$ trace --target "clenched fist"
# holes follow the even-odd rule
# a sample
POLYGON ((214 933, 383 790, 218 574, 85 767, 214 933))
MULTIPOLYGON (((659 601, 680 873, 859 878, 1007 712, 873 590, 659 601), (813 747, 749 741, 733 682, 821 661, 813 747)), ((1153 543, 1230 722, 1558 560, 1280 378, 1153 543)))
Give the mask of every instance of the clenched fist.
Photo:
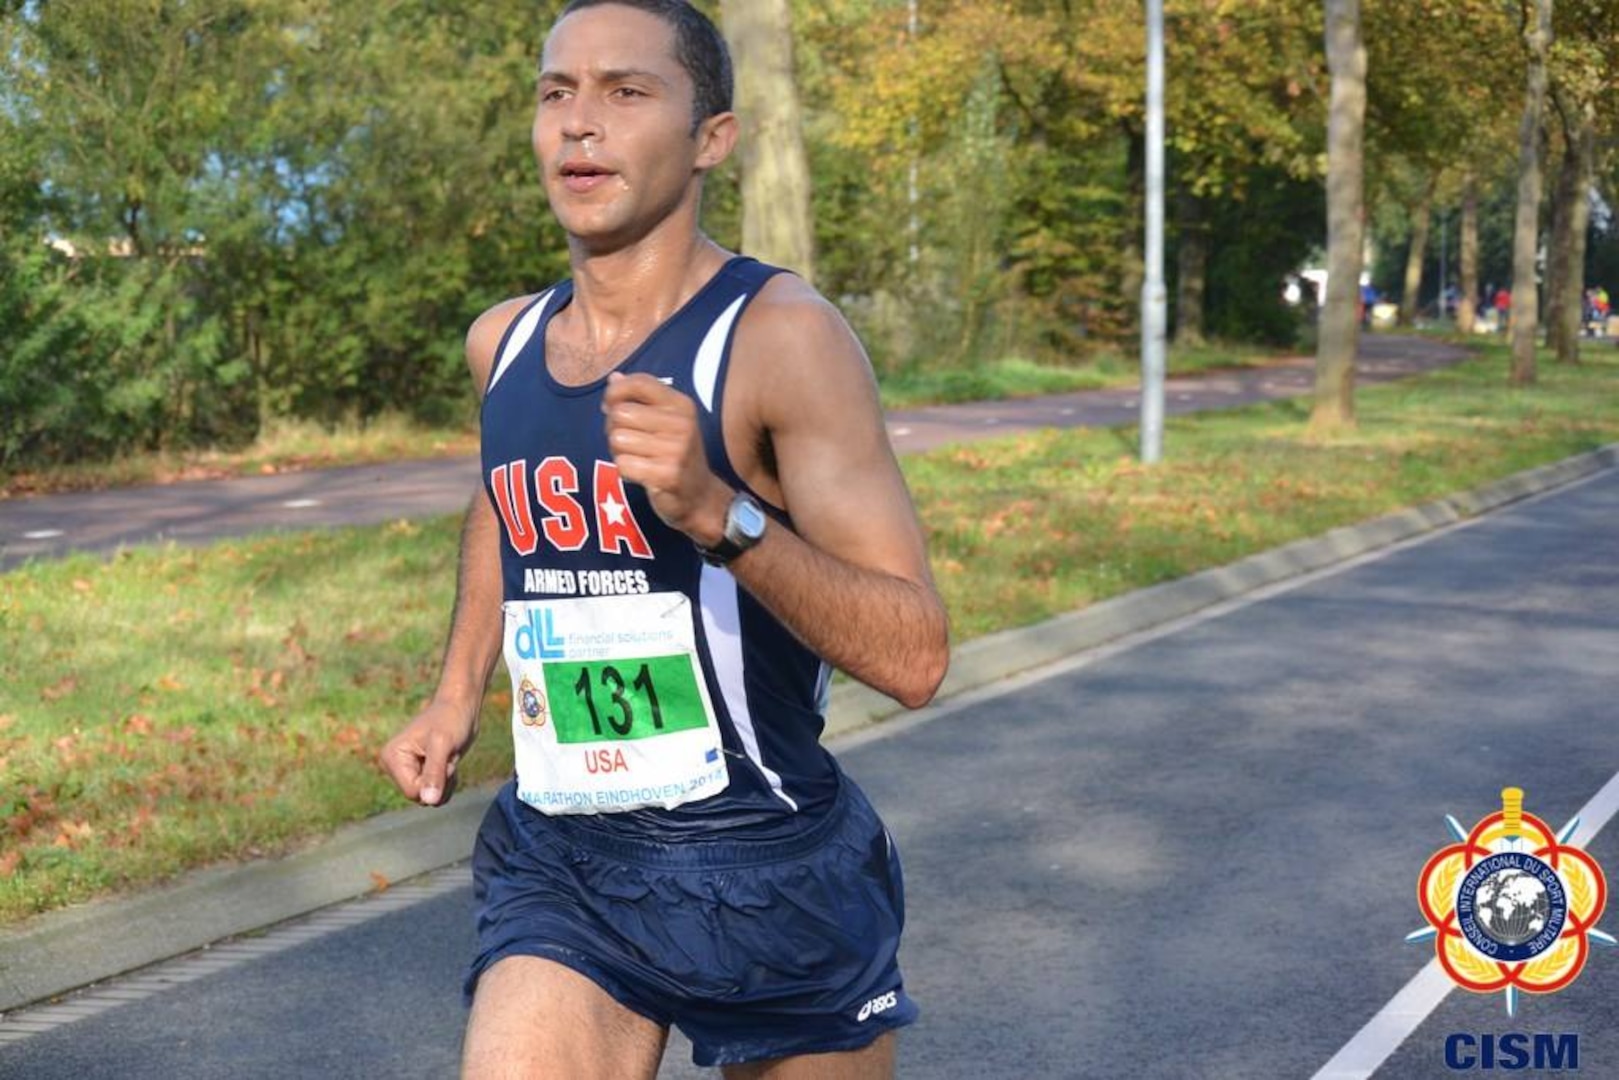
POLYGON ((723 536, 725 514, 734 492, 709 469, 694 400, 649 374, 610 374, 603 402, 608 445, 622 477, 645 488, 654 509, 663 521, 707 548, 716 545, 723 536))

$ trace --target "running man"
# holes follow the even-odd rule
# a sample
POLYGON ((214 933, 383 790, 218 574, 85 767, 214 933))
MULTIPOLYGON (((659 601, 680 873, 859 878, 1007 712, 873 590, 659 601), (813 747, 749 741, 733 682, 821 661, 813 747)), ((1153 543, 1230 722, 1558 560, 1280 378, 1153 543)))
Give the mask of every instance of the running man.
POLYGON ((715 26, 683 0, 573 0, 554 24, 543 51, 532 140, 551 207, 568 236, 572 280, 490 308, 468 332, 467 358, 482 396, 484 494, 473 501, 464 527, 458 594, 440 682, 432 701, 381 751, 382 763, 405 797, 430 806, 448 800, 456 763, 476 737, 478 705, 497 656, 503 653, 512 679, 516 773, 484 819, 473 856, 479 942, 466 987, 472 1004, 462 1063, 466 1077, 653 1078, 672 1024, 690 1036, 698 1065, 723 1065, 726 1077, 890 1077, 896 1031, 917 1016, 895 961, 904 912, 899 854, 870 804, 819 744, 830 669, 836 667, 914 708, 932 699, 948 665, 947 620, 928 568, 922 532, 887 438, 868 360, 844 320, 801 279, 723 250, 698 229, 704 176, 728 157, 737 137, 729 57, 715 26))

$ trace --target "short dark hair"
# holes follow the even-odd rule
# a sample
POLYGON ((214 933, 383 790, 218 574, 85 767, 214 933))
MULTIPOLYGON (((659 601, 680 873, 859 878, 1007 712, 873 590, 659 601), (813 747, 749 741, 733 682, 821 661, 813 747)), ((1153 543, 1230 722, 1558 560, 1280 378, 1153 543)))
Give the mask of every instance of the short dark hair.
POLYGON ((694 83, 694 104, 693 133, 706 118, 732 110, 734 83, 732 62, 725 39, 713 21, 686 0, 570 0, 559 14, 557 22, 576 11, 608 4, 615 4, 652 14, 668 24, 675 33, 675 57, 694 83))

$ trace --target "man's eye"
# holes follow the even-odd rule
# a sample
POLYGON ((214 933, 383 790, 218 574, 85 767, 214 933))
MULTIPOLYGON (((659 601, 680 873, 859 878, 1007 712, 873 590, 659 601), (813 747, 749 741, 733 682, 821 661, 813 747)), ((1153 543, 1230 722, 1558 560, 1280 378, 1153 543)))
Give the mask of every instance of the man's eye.
POLYGON ((623 98, 640 97, 645 96, 641 90, 630 87, 619 87, 614 92, 615 96, 623 98))
POLYGON ((554 102, 559 101, 565 96, 566 92, 560 89, 553 89, 542 92, 541 99, 542 102, 554 102))

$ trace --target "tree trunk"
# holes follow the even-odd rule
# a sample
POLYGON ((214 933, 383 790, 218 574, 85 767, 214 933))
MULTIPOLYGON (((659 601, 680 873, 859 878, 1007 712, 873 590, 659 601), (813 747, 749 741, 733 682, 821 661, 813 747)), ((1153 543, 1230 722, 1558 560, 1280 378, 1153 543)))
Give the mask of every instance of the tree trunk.
POLYGON ((1204 318, 1209 248, 1209 224, 1203 200, 1183 187, 1177 199, 1179 241, 1176 308, 1176 328, 1174 342, 1176 346, 1197 346, 1204 343, 1204 318))
POLYGON ((1408 327, 1414 325, 1419 305, 1425 255, 1431 226, 1431 216, 1434 184, 1431 178, 1425 185, 1418 205, 1413 208, 1410 241, 1404 277, 1402 299, 1398 319, 1399 326, 1408 327))
POLYGON ((1519 135, 1518 197, 1515 222, 1511 319, 1512 360, 1510 382, 1518 386, 1533 384, 1536 379, 1536 345, 1539 325, 1539 308, 1535 267, 1542 182, 1540 155, 1541 123, 1547 84, 1546 58, 1551 38, 1552 0, 1534 0, 1534 22, 1525 30, 1529 57, 1524 110, 1519 135))
POLYGON ((802 130, 800 105, 794 72, 790 0, 721 0, 723 26, 736 64, 736 103, 741 126, 740 157, 743 210, 742 249, 752 256, 789 268, 807 280, 814 280, 814 249, 810 175, 802 130))
POLYGON ((1459 296, 1456 317, 1456 328, 1462 334, 1472 334, 1475 329, 1479 291, 1478 270, 1479 237, 1478 218, 1478 197, 1476 177, 1470 171, 1464 179, 1459 260, 1459 296))
POLYGON ((1547 311, 1548 348, 1554 351, 1559 362, 1578 363, 1584 319, 1584 267, 1590 211, 1589 192, 1594 171, 1594 119, 1591 107, 1572 103, 1574 131, 1565 131, 1565 150, 1559 171, 1554 201, 1553 236, 1548 260, 1547 311))
POLYGON ((1364 120, 1366 103, 1367 56, 1362 39, 1360 0, 1325 0, 1326 52, 1331 79, 1327 143, 1328 157, 1327 184, 1328 241, 1326 296, 1320 316, 1312 427, 1325 431, 1354 425, 1354 365, 1359 339, 1358 303, 1363 241, 1364 120))
MULTIPOLYGON (((1575 179, 1570 172, 1577 169, 1577 151, 1571 140, 1565 137, 1562 152, 1557 159, 1554 181, 1549 201, 1549 228, 1543 262, 1543 302, 1540 314, 1545 328, 1545 344, 1548 351, 1560 352, 1563 327, 1561 278, 1566 264, 1569 224, 1566 191, 1572 189, 1575 179)), ((1545 163, 1549 172, 1553 169, 1549 154, 1545 163)), ((1555 88, 1552 93, 1555 101, 1555 88)))

